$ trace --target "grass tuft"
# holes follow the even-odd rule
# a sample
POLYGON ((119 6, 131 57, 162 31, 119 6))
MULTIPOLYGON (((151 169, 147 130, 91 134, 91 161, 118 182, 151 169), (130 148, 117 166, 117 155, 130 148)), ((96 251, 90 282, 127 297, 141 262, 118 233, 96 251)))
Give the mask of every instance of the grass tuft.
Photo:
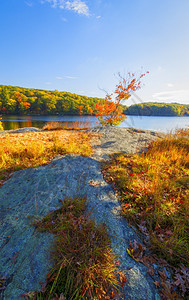
POLYGON ((71 125, 70 127, 68 122, 60 122, 50 121, 48 122, 44 125, 42 129, 45 130, 49 130, 47 131, 54 130, 80 130, 89 129, 90 127, 90 123, 85 122, 85 126, 83 126, 82 122, 78 121, 72 122, 72 127, 71 125))
MULTIPOLYGON (((47 280, 43 287, 43 291, 39 292, 32 292, 32 299, 107 299, 112 299, 110 295, 114 295, 119 285, 116 276, 117 265, 115 263, 115 258, 110 247, 110 241, 104 225, 95 225, 95 222, 85 215, 85 199, 82 198, 66 199, 62 202, 62 208, 50 213, 40 221, 38 220, 34 222, 35 228, 41 232, 47 231, 55 235, 55 245, 51 255, 55 263, 53 268, 47 276, 47 280)), ((29 295, 26 293, 25 297, 29 295)))

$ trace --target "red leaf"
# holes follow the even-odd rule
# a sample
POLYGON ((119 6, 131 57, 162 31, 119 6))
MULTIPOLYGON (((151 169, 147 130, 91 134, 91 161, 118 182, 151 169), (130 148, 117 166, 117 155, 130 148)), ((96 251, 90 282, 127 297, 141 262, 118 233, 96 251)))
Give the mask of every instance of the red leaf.
POLYGON ((134 174, 132 173, 128 173, 129 176, 134 176, 134 174))

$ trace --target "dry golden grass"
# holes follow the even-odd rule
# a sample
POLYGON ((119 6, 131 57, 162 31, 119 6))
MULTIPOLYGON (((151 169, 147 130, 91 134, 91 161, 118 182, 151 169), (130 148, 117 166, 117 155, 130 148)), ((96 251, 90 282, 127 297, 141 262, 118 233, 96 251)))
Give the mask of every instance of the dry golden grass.
MULTIPOLYGON (((99 299, 103 300, 114 299, 110 296, 117 294, 120 283, 124 284, 126 280, 123 274, 118 274, 118 266, 116 263, 116 259, 110 247, 111 243, 105 227, 103 224, 96 225, 94 221, 85 213, 86 209, 85 198, 75 198, 73 199, 64 199, 62 202, 62 207, 55 211, 50 213, 41 220, 34 221, 35 228, 42 232, 49 232, 55 235, 55 240, 53 250, 51 254, 52 258, 55 263, 53 268, 47 276, 46 286, 43 287, 43 292, 32 292, 33 299, 62 299, 61 296, 65 299, 99 299), (117 275, 124 277, 119 280, 117 275)), ((30 293, 25 295, 27 300, 32 293, 30 293)))
POLYGON ((171 263, 175 265, 181 262, 187 265, 189 260, 189 237, 188 239, 189 225, 188 219, 189 215, 189 129, 184 130, 180 130, 175 133, 170 135, 163 139, 152 143, 147 152, 140 155, 129 155, 121 154, 113 158, 104 168, 104 173, 109 181, 111 181, 118 190, 121 196, 122 202, 123 215, 143 229, 147 230, 149 234, 152 248, 171 263))
POLYGON ((79 121, 71 122, 72 126, 71 125, 70 126, 68 121, 64 122, 49 121, 44 125, 42 129, 45 130, 61 130, 59 129, 68 130, 74 130, 89 129, 91 127, 90 122, 85 122, 85 127, 83 123, 79 121))
POLYGON ((60 130, 45 132, 38 132, 6 134, 0 136, 0 180, 6 179, 9 174, 17 170, 42 165, 50 162, 55 155, 60 154, 62 155, 72 153, 87 156, 92 153, 92 148, 90 142, 90 135, 83 132, 79 132, 60 130))
MULTIPOLYGON (((103 172, 107 180, 113 184, 113 186, 120 195, 122 207, 122 215, 126 217, 129 222, 134 223, 142 233, 151 242, 146 244, 151 248, 153 254, 156 253, 156 257, 160 264, 164 264, 171 271, 173 280, 169 281, 161 278, 161 291, 162 299, 188 299, 189 277, 188 269, 189 263, 189 129, 183 129, 175 131, 175 133, 154 142, 150 145, 147 152, 140 155, 137 154, 133 155, 120 154, 112 156, 112 160, 105 165, 103 172)), ((127 249, 129 254, 133 257, 133 251, 137 251, 131 243, 131 249, 127 249)), ((143 258, 145 263, 145 255, 143 258)))

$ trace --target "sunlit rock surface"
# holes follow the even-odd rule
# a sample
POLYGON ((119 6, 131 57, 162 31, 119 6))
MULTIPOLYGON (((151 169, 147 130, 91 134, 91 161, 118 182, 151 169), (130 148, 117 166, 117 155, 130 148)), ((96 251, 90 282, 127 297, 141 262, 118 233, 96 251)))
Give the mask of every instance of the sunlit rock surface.
POLYGON ((139 240, 137 234, 133 228, 129 227, 127 223, 120 215, 120 205, 113 190, 109 184, 105 182, 101 173, 101 163, 97 160, 100 156, 109 154, 111 142, 107 147, 102 147, 108 140, 102 140, 101 145, 98 146, 93 156, 89 158, 75 155, 58 156, 48 165, 42 167, 32 168, 21 171, 15 172, 11 178, 4 183, 0 190, 0 277, 6 277, 5 288, 0 291, 0 299, 22 299, 21 294, 36 290, 40 290, 40 283, 44 282, 47 274, 53 264, 50 258, 50 251, 53 245, 53 235, 46 233, 38 233, 31 224, 32 219, 44 216, 49 212, 56 209, 61 205, 59 200, 69 197, 83 196, 87 198, 88 210, 92 212, 91 217, 94 217, 97 223, 102 222, 106 225, 112 241, 112 247, 114 251, 121 263, 120 269, 126 274, 127 281, 124 287, 124 299, 133 300, 160 299, 153 283, 153 280, 147 272, 147 268, 143 265, 134 261, 128 254, 126 250, 129 246, 129 240, 139 240), (101 149, 108 149, 107 153, 103 152, 97 152, 101 149))

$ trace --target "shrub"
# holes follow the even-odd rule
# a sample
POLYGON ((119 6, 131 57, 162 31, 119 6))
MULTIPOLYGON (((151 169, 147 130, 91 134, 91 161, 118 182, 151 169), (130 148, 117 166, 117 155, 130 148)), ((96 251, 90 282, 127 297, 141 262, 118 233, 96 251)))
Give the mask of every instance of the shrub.
POLYGON ((128 73, 127 78, 122 77, 119 73, 119 82, 114 92, 114 101, 113 98, 113 94, 109 95, 109 94, 106 95, 104 103, 96 103, 95 105, 96 115, 98 118, 101 125, 118 125, 127 117, 122 113, 123 109, 121 105, 123 101, 128 99, 131 97, 131 93, 141 88, 141 80, 145 75, 146 74, 141 74, 137 79, 134 73, 128 73))

